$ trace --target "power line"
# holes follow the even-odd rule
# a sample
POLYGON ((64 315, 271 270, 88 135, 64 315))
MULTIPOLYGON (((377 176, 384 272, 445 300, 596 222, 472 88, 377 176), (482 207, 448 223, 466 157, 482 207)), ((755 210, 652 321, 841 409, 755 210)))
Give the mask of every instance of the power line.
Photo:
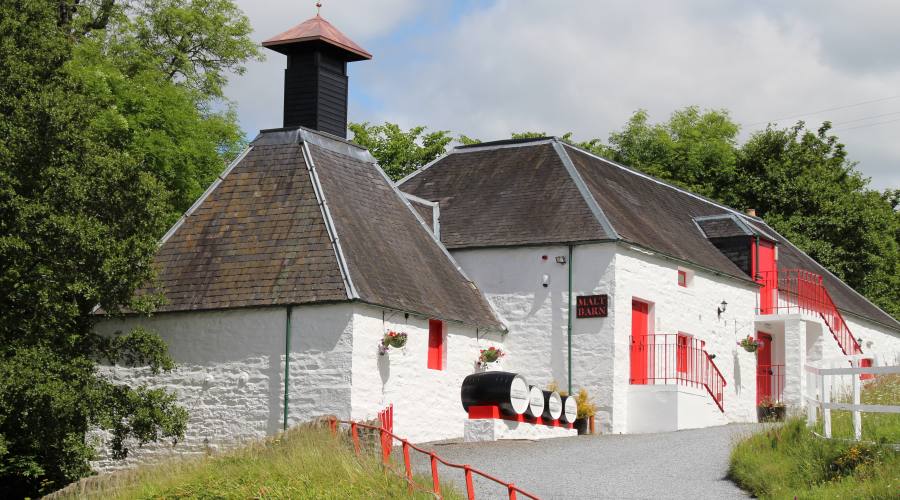
POLYGON ((849 123, 853 123, 878 118, 900 114, 900 111, 894 111, 896 112, 891 112, 877 115, 873 115, 860 118, 852 120, 841 121, 837 124, 832 124, 836 127, 841 127, 849 123))
POLYGON ((834 129, 833 132, 842 132, 851 130, 858 129, 887 124, 898 122, 900 122, 900 118, 879 122, 861 125, 856 126, 847 128, 838 129, 834 129))
POLYGON ((900 98, 900 94, 892 96, 871 100, 845 105, 823 109, 819 110, 775 119, 747 124, 746 126, 751 127, 757 125, 772 123, 781 121, 815 115, 827 112, 851 108, 869 104, 887 101, 900 98))

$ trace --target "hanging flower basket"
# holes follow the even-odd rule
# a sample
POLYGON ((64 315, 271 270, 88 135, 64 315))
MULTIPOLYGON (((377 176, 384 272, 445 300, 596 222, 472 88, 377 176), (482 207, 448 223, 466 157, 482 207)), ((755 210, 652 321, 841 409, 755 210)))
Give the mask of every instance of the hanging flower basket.
POLYGON ((738 345, 747 351, 753 353, 757 351, 760 345, 758 341, 751 336, 747 336, 747 337, 738 342, 738 345))
POLYGON ((386 354, 390 348, 394 348, 398 349, 403 348, 406 344, 409 336, 405 333, 393 331, 388 331, 383 337, 378 347, 380 356, 386 354))
POLYGON ((487 349, 482 349, 479 356, 478 360, 476 364, 480 367, 484 368, 493 363, 497 362, 501 358, 505 356, 505 352, 499 349, 492 346, 487 349))

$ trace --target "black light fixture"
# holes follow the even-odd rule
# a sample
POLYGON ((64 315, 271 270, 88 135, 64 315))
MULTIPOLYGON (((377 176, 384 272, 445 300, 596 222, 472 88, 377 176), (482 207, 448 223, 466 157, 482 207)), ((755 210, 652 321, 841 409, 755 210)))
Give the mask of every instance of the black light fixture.
POLYGON ((728 304, 724 299, 720 304, 717 309, 717 314, 720 319, 722 317, 721 316, 726 310, 728 304))
POLYGON ((555 259, 557 263, 562 265, 566 264, 567 260, 566 256, 560 255, 561 256, 556 256, 555 259))

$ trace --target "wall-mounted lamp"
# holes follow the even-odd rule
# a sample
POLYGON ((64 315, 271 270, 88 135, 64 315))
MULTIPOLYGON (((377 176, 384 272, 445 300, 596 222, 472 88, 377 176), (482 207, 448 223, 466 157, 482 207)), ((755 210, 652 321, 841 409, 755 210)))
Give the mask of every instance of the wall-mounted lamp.
POLYGON ((562 265, 566 264, 567 260, 566 256, 559 255, 561 256, 556 256, 555 259, 557 263, 562 265))
POLYGON ((545 287, 545 288, 549 286, 550 281, 550 277, 548 274, 544 274, 542 277, 542 286, 545 287))
POLYGON ((717 314, 720 319, 721 315, 726 311, 727 307, 727 303, 724 299, 720 304, 717 309, 717 314))

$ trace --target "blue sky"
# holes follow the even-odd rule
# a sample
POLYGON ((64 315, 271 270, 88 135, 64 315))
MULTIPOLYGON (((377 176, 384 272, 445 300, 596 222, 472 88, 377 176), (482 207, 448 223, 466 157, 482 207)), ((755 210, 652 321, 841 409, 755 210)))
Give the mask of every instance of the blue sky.
MULTIPOLYGON (((421 124, 487 140, 507 137, 511 131, 536 130, 558 135, 572 130, 577 139, 603 138, 620 128, 636 109, 646 109, 656 121, 687 105, 728 109, 742 126, 742 137, 776 119, 785 127, 802 118, 815 127, 824 119, 831 120, 854 160, 877 188, 900 187, 900 33, 894 24, 900 17, 900 3, 887 0, 830 1, 796 0, 792 2, 725 0, 685 0, 678 2, 647 2, 503 0, 323 0, 322 16, 376 56, 373 60, 351 64, 350 118, 354 121, 395 122, 407 127, 421 124)), ((251 136, 259 129, 280 126, 283 56, 271 52, 265 62, 249 64, 245 74, 232 79, 226 94, 234 102, 244 130, 251 136)), ((236 0, 250 18, 258 42, 315 15, 314 3, 290 0, 236 0)))

